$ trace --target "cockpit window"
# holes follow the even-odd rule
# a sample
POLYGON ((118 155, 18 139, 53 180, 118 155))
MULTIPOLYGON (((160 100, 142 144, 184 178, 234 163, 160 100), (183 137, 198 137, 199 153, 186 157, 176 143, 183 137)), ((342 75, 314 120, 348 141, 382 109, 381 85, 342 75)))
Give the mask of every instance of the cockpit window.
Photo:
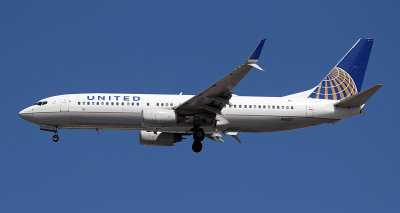
POLYGON ((48 103, 47 101, 43 101, 42 103, 41 101, 36 103, 34 104, 36 105, 40 105, 38 106, 44 105, 48 103))

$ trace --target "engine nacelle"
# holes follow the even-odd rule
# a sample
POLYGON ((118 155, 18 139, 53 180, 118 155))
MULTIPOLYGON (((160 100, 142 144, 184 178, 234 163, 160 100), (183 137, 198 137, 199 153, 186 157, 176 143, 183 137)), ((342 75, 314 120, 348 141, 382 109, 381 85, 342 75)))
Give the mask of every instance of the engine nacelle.
POLYGON ((180 134, 170 133, 166 133, 158 132, 155 134, 154 132, 140 131, 140 144, 142 145, 161 146, 173 146, 175 142, 179 142, 182 141, 182 135, 180 134))
POLYGON ((171 126, 177 124, 177 118, 176 114, 174 110, 160 109, 145 109, 147 110, 142 110, 141 118, 143 127, 166 127, 171 126))

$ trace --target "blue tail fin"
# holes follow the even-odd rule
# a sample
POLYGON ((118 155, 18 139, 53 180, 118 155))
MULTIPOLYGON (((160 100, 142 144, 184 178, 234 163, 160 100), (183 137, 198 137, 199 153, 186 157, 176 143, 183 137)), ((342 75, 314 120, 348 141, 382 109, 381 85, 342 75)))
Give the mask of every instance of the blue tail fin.
POLYGON ((309 98, 321 99, 340 100, 345 98, 356 94, 361 91, 361 88, 369 58, 373 43, 373 39, 365 38, 367 39, 359 39, 356 43, 346 54, 309 96, 309 98))

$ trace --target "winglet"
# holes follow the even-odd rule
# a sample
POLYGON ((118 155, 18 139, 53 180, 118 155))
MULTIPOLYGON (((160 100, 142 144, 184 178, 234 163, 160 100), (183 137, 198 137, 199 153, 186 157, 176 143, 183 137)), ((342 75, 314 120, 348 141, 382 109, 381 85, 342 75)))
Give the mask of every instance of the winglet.
MULTIPOLYGON (((262 47, 263 49, 264 45, 266 39, 261 40, 260 42, 255 49, 254 49, 246 63, 250 65, 255 64, 257 64, 259 58, 260 58, 262 47)), ((260 70, 264 70, 260 68, 262 67, 260 67, 256 66, 252 66, 260 70)))
POLYGON ((254 63, 255 64, 248 64, 251 66, 261 71, 266 71, 263 69, 258 65, 254 63))
POLYGON ((259 58, 263 47, 266 39, 262 39, 264 40, 261 40, 257 47, 254 50, 248 59, 251 60, 258 60, 259 58))

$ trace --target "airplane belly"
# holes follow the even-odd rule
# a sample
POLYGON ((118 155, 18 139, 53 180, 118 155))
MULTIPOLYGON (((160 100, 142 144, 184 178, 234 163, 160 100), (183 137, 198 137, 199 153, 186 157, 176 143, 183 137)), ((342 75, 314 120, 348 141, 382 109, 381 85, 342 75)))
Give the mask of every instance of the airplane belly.
POLYGON ((332 119, 327 119, 304 117, 292 117, 276 116, 264 115, 262 116, 224 116, 229 122, 229 128, 225 131, 240 132, 271 132, 288 130, 301 128, 337 121, 332 119))

